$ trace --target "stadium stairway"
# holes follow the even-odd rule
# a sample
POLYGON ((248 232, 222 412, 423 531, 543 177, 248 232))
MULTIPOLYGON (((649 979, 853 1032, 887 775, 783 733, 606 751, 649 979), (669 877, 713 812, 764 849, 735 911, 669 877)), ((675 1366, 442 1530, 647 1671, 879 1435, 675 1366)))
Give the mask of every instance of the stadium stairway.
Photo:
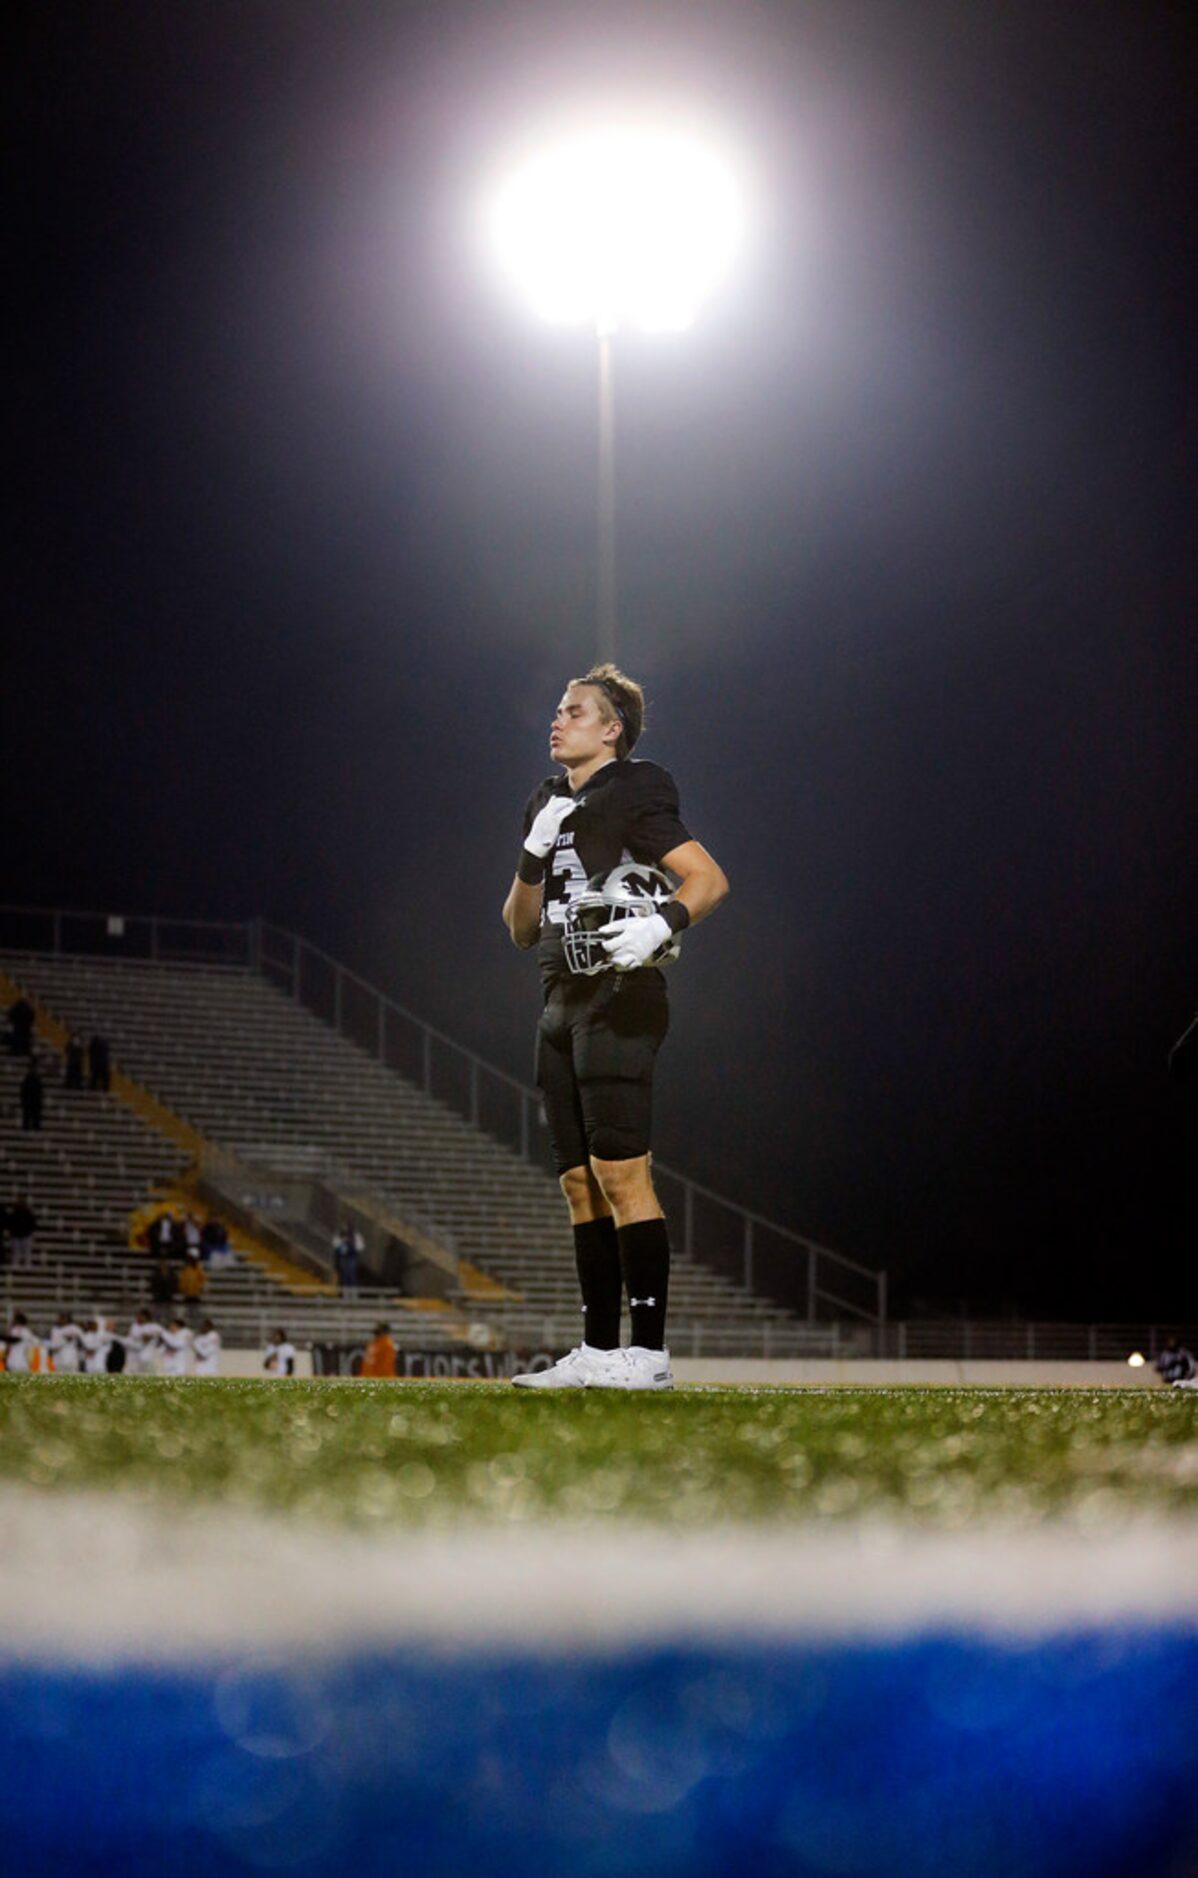
POLYGON ((45 1088, 42 1130, 26 1132, 21 1122, 20 1085, 27 1066, 26 1059, 0 1054, 0 1197, 9 1204, 24 1195, 39 1218, 37 1245, 40 1258, 56 1261, 124 1247, 128 1214, 161 1184, 178 1176, 187 1164, 187 1152, 140 1122, 113 1093, 70 1090, 63 1087, 61 1058, 39 1038, 38 1058, 45 1088))
MULTIPOLYGON (((363 1051, 251 969, 8 952, 0 964, 41 1009, 84 1036, 101 1033, 110 1041, 114 1062, 171 1112, 249 1166, 275 1172, 338 1169, 342 1178, 359 1182, 398 1215, 428 1221, 436 1235, 497 1288, 469 1287, 452 1299, 503 1340, 518 1344, 573 1341, 578 1315, 571 1241, 555 1180, 363 1051)), ((800 1351, 808 1331, 789 1314, 692 1260, 676 1256, 671 1276, 671 1324, 676 1346, 712 1350, 769 1345, 781 1354, 800 1351)))

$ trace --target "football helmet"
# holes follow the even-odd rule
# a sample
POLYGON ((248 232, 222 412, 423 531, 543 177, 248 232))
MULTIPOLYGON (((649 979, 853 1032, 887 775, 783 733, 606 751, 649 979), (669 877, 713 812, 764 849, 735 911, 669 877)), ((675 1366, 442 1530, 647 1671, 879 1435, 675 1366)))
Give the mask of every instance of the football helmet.
MULTIPOLYGON (((595 874, 569 905, 562 931, 565 959, 572 974, 594 975, 613 967, 598 929, 623 919, 636 919, 657 912, 673 893, 673 884, 661 869, 648 864, 624 863, 605 873, 595 874)), ((673 935, 648 962, 656 966, 679 957, 679 940, 673 935)))

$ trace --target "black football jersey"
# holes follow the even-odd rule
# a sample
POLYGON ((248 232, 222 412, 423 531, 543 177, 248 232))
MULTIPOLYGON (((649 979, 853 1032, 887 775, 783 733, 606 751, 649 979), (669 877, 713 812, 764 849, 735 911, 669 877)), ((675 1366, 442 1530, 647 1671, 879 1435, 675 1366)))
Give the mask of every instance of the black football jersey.
MULTIPOLYGON (((547 983, 567 972, 560 936, 568 906, 593 877, 628 862, 655 863, 692 837, 680 817, 678 790, 669 771, 647 760, 622 759, 603 765, 578 792, 576 809, 565 825, 546 861, 539 954, 542 974, 547 983)), ((536 814, 551 796, 570 794, 565 776, 544 779, 531 794, 524 812, 525 837, 536 814)))

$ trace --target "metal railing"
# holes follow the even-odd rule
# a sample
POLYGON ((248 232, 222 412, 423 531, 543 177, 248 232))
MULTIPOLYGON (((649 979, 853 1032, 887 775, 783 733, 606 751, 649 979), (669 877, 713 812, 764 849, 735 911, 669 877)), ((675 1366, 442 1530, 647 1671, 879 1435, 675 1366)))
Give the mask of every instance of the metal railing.
POLYGON ((1137 1323, 1070 1323, 1015 1320, 921 1320, 914 1319, 859 1330, 860 1354, 909 1362, 924 1359, 1032 1361, 1124 1361, 1137 1351, 1151 1364, 1168 1336, 1175 1335, 1188 1349, 1198 1349, 1198 1326, 1137 1323))
POLYGON ((252 923, 173 919, 99 911, 81 911, 0 905, 0 948, 12 951, 28 951, 176 964, 223 965, 242 969, 252 966, 252 923))
MULTIPOLYGON (((252 922, 252 959, 257 970, 333 1028, 476 1127, 482 1128, 528 1161, 550 1171, 551 1159, 539 1092, 478 1056, 294 933, 258 920, 252 922)), ((680 1250, 748 1289, 772 1296, 810 1322, 836 1315, 881 1325, 887 1318, 887 1274, 869 1268, 724 1197, 654 1157, 654 1175, 669 1206, 680 1250)))
MULTIPOLYGON (((0 905, 0 950, 42 951, 167 964, 222 965, 254 970, 355 1044, 477 1128, 482 1129, 531 1164, 551 1172, 551 1158, 539 1092, 492 1065, 410 1011, 303 937, 258 918, 245 923, 169 920, 156 917, 0 905)), ((726 1198, 654 1157, 654 1176, 661 1184, 680 1251, 749 1290, 774 1299, 809 1323, 844 1318, 882 1327, 887 1321, 887 1276, 726 1198)))
MULTIPOLYGON (((767 1321, 759 1324, 728 1327, 708 1321, 674 1318, 669 1324, 668 1343, 672 1357, 787 1361, 852 1358, 859 1354, 852 1326, 832 1322, 813 1324, 767 1321)), ((576 1311, 558 1314, 530 1313, 505 1315, 502 1321, 502 1345, 510 1349, 547 1350, 560 1355, 577 1343, 581 1324, 576 1311)))

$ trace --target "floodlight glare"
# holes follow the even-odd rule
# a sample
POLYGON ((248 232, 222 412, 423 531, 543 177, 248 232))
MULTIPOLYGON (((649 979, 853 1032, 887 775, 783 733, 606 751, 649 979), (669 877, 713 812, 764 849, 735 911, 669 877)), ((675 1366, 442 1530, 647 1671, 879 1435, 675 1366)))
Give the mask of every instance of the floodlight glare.
POLYGON ((517 165, 495 194, 490 229, 502 269, 545 319, 558 323, 590 324, 607 333, 630 324, 648 331, 677 330, 692 324, 698 304, 726 273, 737 247, 741 218, 737 187, 729 164, 688 130, 668 127, 621 123, 575 131, 517 165))

